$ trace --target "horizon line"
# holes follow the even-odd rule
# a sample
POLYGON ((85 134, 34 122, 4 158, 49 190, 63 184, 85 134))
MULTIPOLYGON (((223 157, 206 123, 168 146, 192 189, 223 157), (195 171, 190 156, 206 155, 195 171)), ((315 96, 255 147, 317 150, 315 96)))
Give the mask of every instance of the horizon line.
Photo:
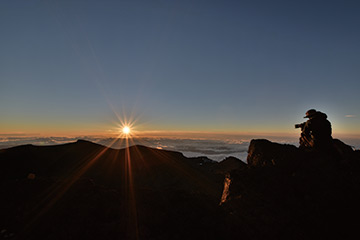
MULTIPOLYGON (((208 138, 219 137, 230 137, 251 136, 258 137, 262 136, 267 137, 299 137, 301 132, 288 132, 280 131, 276 132, 244 131, 182 131, 176 130, 172 131, 160 130, 149 130, 147 131, 134 131, 132 138, 140 138, 163 137, 186 137, 195 138, 193 137, 203 138, 210 137, 208 138)), ((118 133, 101 132, 84 133, 86 132, 64 133, 44 133, 14 132, 0 133, 0 137, 67 137, 71 138, 82 137, 103 137, 120 138, 118 133)), ((354 133, 338 132, 334 131, 333 136, 343 137, 348 138, 360 138, 360 133, 354 133)))

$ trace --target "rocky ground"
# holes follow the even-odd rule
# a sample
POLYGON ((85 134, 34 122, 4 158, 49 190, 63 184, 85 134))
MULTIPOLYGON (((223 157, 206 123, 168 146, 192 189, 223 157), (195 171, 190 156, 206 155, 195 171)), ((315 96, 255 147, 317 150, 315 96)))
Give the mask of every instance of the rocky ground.
POLYGON ((236 158, 230 157, 219 163, 211 161, 205 157, 187 158, 180 153, 137 146, 119 150, 111 149, 89 142, 80 140, 75 143, 53 146, 42 147, 27 145, 0 150, 0 192, 1 196, 0 239, 181 239, 304 239, 337 237, 342 239, 354 237, 360 224, 356 218, 359 214, 360 186, 360 153, 340 144, 341 154, 336 156, 326 153, 301 151, 294 146, 274 143, 264 140, 253 140, 249 146, 248 165, 236 158))

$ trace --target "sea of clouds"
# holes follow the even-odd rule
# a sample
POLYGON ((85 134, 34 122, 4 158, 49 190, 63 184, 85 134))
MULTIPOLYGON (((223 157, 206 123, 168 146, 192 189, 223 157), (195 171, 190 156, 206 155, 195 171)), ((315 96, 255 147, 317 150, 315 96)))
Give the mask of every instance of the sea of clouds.
MULTIPOLYGON (((141 137, 133 138, 128 140, 129 145, 142 145, 154 148, 182 152, 187 157, 207 156, 209 158, 216 161, 220 161, 230 156, 233 156, 242 160, 246 161, 249 144, 252 138, 248 136, 247 137, 238 136, 226 139, 218 139, 174 138, 167 138, 141 137)), ((127 145, 125 139, 121 139, 106 137, 80 136, 78 137, 40 137, 18 136, 0 136, 0 149, 21 145, 30 144, 42 146, 51 145, 63 144, 77 141, 78 139, 82 139, 86 140, 117 149, 125 148, 127 145)), ((295 138, 277 137, 275 138, 267 137, 269 140, 281 143, 291 144, 298 146, 297 139, 295 138)), ((358 149, 360 145, 360 140, 352 141, 348 140, 346 143, 351 145, 358 149)))

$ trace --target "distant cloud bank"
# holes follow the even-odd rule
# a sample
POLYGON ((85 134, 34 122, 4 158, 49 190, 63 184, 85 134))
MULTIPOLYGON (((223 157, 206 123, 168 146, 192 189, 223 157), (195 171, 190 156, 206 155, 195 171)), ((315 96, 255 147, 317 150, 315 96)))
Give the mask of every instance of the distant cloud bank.
POLYGON ((355 115, 345 115, 346 118, 355 118, 357 116, 355 115))

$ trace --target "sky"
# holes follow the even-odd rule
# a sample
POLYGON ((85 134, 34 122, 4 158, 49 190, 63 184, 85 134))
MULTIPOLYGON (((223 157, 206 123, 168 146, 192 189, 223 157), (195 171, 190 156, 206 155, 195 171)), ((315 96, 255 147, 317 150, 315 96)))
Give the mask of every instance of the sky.
POLYGON ((299 135, 299 130, 294 129, 294 124, 303 122, 305 112, 312 108, 325 112, 332 124, 334 135, 360 138, 360 43, 360 3, 356 1, 306 1, 250 1, 172 0, 160 1, 60 0, 5 0, 0 2, 0 135, 50 135, 63 136, 80 134, 87 135, 116 134, 123 123, 128 123, 140 135, 183 134, 265 134, 299 135))

